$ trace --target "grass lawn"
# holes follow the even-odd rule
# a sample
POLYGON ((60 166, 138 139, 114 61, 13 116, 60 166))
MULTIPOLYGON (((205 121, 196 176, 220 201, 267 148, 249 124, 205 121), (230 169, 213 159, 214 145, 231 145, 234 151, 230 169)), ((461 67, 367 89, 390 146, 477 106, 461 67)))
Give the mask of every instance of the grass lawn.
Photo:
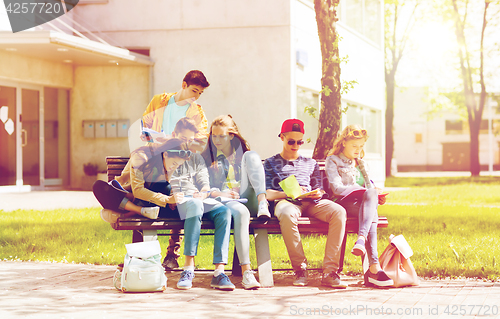
MULTIPOLYGON (((493 183, 462 181, 438 186, 420 186, 392 192, 388 198, 388 204, 379 207, 379 214, 387 216, 389 220, 389 228, 379 230, 378 243, 379 255, 386 248, 389 234, 403 234, 415 253, 411 259, 419 275, 425 277, 476 277, 494 280, 500 279, 500 269, 494 256, 500 256, 500 240, 498 234, 500 227, 500 186, 493 183)), ((123 262, 125 251, 124 244, 131 242, 131 231, 115 231, 99 217, 99 209, 61 209, 50 211, 19 210, 14 212, 0 212, 0 260, 30 260, 100 264, 117 264, 123 262)), ((310 268, 321 268, 326 238, 322 236, 306 236, 302 240, 310 268)), ((289 259, 281 235, 271 235, 270 240, 273 268, 290 268, 289 259)), ((212 236, 201 236, 196 262, 198 268, 212 269, 212 236)), ((355 235, 349 235, 344 270, 348 274, 361 274, 361 260, 349 253, 355 239, 355 235)), ((252 266, 256 269, 256 256, 251 239, 251 254, 252 266)), ((167 237, 160 237, 163 253, 168 245, 167 237)), ((233 242, 231 237, 229 259, 232 260, 233 242)), ((400 182, 398 186, 410 186, 400 182)))

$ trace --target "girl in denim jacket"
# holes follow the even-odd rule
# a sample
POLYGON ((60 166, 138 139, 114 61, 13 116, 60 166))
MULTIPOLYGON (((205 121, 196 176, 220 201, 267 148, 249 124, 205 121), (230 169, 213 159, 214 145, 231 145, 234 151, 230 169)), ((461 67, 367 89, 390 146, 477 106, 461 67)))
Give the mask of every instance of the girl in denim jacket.
POLYGON ((326 160, 326 170, 328 179, 336 201, 346 209, 348 216, 355 216, 359 221, 358 238, 351 252, 358 257, 368 254, 369 268, 364 275, 365 285, 373 284, 380 287, 393 285, 393 280, 388 277, 379 265, 377 247, 377 227, 378 217, 377 208, 379 204, 384 204, 386 200, 385 196, 380 196, 381 190, 374 187, 368 176, 364 160, 364 152, 363 148, 368 137, 367 131, 356 125, 349 125, 342 132, 339 137, 335 140, 333 148, 326 160))
POLYGON ((202 152, 209 174, 211 188, 210 197, 226 197, 235 199, 244 198, 248 201, 244 204, 237 201, 230 201, 225 204, 231 211, 234 223, 234 232, 235 244, 243 275, 243 285, 246 290, 261 287, 254 277, 250 266, 249 247, 249 223, 251 213, 262 219, 266 220, 270 218, 266 196, 265 177, 264 170, 260 156, 256 152, 251 151, 247 141, 242 137, 236 124, 230 115, 221 115, 213 120, 210 129, 210 133, 206 149, 202 152))

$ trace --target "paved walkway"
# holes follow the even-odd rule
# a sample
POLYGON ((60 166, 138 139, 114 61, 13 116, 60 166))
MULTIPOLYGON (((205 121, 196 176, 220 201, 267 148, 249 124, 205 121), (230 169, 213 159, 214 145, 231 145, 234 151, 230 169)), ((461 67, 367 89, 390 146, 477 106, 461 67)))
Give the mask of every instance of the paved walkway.
POLYGON ((190 318, 284 318, 289 317, 322 318, 335 317, 350 318, 457 318, 462 311, 469 318, 477 316, 494 318, 500 315, 500 282, 495 283, 469 280, 425 280, 417 287, 382 289, 366 288, 360 284, 360 277, 341 277, 349 286, 344 291, 322 287, 317 273, 312 274, 309 287, 293 287, 290 274, 275 273, 275 287, 248 291, 241 288, 240 277, 230 276, 237 289, 230 292, 209 289, 210 273, 196 273, 193 289, 185 291, 177 290, 175 286, 179 276, 178 272, 168 274, 168 289, 162 293, 121 293, 113 288, 112 279, 116 267, 106 266, 28 262, 0 262, 0 318, 190 318))

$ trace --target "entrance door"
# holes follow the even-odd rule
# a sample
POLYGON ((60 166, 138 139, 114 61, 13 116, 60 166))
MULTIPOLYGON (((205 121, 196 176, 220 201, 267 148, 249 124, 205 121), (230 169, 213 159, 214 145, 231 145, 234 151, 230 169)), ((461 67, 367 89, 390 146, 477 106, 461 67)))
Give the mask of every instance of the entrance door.
POLYGON ((14 87, 0 86, 0 187, 5 186, 15 186, 17 178, 17 138, 16 140, 17 132, 16 92, 16 88, 14 87))
POLYGON ((22 152, 22 175, 23 185, 40 186, 41 173, 40 166, 40 145, 43 141, 43 135, 41 139, 40 120, 40 90, 36 90, 21 88, 22 98, 21 102, 22 106, 20 117, 22 152))
POLYGON ((40 151, 43 144, 43 135, 40 137, 41 109, 42 92, 41 87, 17 84, 1 83, 0 86, 0 191, 12 192, 13 191, 27 191, 31 190, 32 186, 37 187, 41 186, 40 163, 41 155, 40 151))
POLYGON ((465 171, 470 170, 470 146, 469 142, 459 143, 443 143, 443 165, 442 167, 443 171, 465 171))
POLYGON ((43 189, 47 187, 62 187, 69 184, 69 90, 65 89, 36 86, 25 84, 0 81, 0 192, 6 192, 29 191, 33 189, 43 189))

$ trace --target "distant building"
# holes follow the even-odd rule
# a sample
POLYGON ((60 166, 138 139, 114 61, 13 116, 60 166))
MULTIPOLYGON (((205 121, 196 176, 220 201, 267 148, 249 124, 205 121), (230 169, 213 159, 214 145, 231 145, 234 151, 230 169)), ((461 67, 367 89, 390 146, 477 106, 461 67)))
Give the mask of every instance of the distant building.
MULTIPOLYGON (((398 171, 470 171, 470 139, 467 119, 460 118, 457 113, 445 112, 427 119, 427 114, 430 106, 425 88, 413 87, 396 91, 395 101, 394 135, 395 145, 394 158, 396 159, 398 171)), ((499 131, 500 127, 500 109, 497 101, 493 99, 488 99, 484 110, 479 137, 480 151, 479 155, 481 170, 487 170, 491 158, 495 170, 500 169, 499 145, 500 141, 499 131), (488 125, 489 111, 488 104, 490 104, 492 112, 492 138, 490 144, 490 137, 488 133, 488 125)))
MULTIPOLYGON (((200 99, 209 121, 221 114, 231 114, 254 150, 264 159, 282 149, 277 135, 282 121, 291 117, 301 118, 306 124, 306 137, 314 142, 317 136, 317 120, 304 113, 305 106, 319 107, 321 84, 321 56, 314 9, 312 0, 188 1, 80 0, 76 8, 62 18, 66 25, 53 21, 33 30, 13 34, 7 25, 5 12, 0 11, 0 48, 0 104, 8 107, 8 117, 14 122, 14 132, 10 135, 0 126, 0 191, 25 190, 50 186, 80 188, 84 177, 83 164, 96 163, 101 171, 105 166, 104 158, 108 155, 129 156, 128 137, 122 137, 123 129, 136 123, 154 94, 174 92, 180 88, 183 76, 191 69, 202 69, 211 84, 200 99)), ((355 80, 359 83, 343 97, 343 106, 350 106, 341 124, 358 123, 368 129, 370 137, 366 149, 374 181, 384 183, 384 120, 385 98, 383 37, 383 0, 348 1, 342 0, 338 12, 341 56, 349 56, 348 64, 342 64, 341 80, 355 80)), ((304 154, 311 155, 313 143, 304 145, 304 154)), ((139 134, 133 127, 131 134, 139 134)))

